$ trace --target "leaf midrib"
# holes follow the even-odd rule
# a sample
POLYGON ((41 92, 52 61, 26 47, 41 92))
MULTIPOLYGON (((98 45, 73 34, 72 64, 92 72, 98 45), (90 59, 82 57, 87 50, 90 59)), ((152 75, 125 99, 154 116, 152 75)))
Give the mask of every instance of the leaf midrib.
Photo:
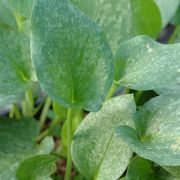
POLYGON ((108 141, 104 154, 101 161, 100 162, 97 169, 97 172, 95 173, 94 180, 97 180, 98 174, 99 176, 99 171, 104 160, 108 152, 108 150, 112 141, 114 134, 115 133, 111 133, 111 135, 108 141))

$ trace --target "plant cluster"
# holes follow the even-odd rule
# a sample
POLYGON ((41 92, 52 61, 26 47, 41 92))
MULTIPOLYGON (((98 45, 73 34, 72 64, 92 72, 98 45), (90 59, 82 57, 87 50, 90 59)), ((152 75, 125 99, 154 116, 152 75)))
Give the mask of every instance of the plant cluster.
POLYGON ((28 0, 0 0, 0 105, 2 112, 0 118, 0 180, 47 180, 51 179, 58 180, 64 179, 85 180, 180 180, 180 42, 180 0, 174 0, 28 0), (169 35, 167 44, 162 44, 156 41, 168 26, 174 29, 169 35))

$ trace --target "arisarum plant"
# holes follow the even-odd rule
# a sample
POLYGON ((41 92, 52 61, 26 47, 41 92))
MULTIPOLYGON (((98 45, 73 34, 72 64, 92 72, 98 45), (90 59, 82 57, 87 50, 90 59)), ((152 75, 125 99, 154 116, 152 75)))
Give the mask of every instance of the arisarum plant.
MULTIPOLYGON (((156 41, 161 31, 169 22, 177 22, 179 0, 168 1, 154 0, 53 0, 32 0, 24 1, 0 0, 0 107, 12 105, 8 112, 9 117, 0 117, 0 179, 9 180, 67 179, 111 180, 123 179, 132 180, 166 180, 170 179, 175 180, 180 178, 180 78, 180 43, 168 44, 162 44, 156 41), (154 91, 157 97, 151 96, 139 107, 139 97, 149 93, 147 91, 154 91), (61 168, 65 164, 65 173, 61 168)), ((178 41, 178 24, 174 24, 175 29, 169 42, 178 41)))

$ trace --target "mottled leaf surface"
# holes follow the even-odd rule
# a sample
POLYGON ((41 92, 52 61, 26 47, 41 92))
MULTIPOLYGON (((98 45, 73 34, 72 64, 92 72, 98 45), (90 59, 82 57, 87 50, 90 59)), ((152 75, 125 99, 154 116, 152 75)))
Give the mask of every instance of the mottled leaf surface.
POLYGON ((56 166, 55 162, 59 159, 58 158, 52 155, 40 155, 27 159, 21 163, 17 171, 16 175, 18 180, 53 180, 49 177, 56 171, 56 166))
POLYGON ((113 75, 112 54, 103 34, 99 27, 88 17, 80 11, 68 1, 64 0, 44 1, 46 0, 37 0, 34 6, 31 23, 32 23, 31 32, 31 43, 32 57, 40 83, 45 92, 54 100, 66 107, 76 107, 83 108, 90 111, 97 111, 101 106, 102 102, 106 95, 112 83, 113 75))
POLYGON ((144 34, 148 35, 152 37, 157 37, 157 36, 161 29, 161 17, 160 12, 156 4, 153 0, 110 0, 112 1, 106 0, 70 0, 75 4, 85 13, 97 22, 105 33, 114 53, 116 51, 120 43, 135 36, 144 34))
POLYGON ((160 91, 164 91, 164 89, 169 90, 176 92, 180 89, 180 43, 167 45, 160 44, 154 41, 150 38, 146 36, 139 36, 132 39, 121 44, 116 54, 115 59, 115 79, 121 83, 119 84, 138 90, 150 90, 159 89, 160 91))
POLYGON ((133 129, 129 127, 125 126, 120 127, 117 131, 124 139, 129 145, 135 153, 136 152, 140 156, 153 161, 161 165, 170 166, 176 166, 180 165, 180 125, 179 127, 180 119, 180 99, 175 95, 169 96, 165 96, 165 95, 154 98, 145 104, 139 111, 136 116, 136 126, 137 132, 133 129))
POLYGON ((157 4, 160 10, 162 18, 163 26, 164 27, 166 26, 171 19, 175 14, 180 4, 180 1, 178 0, 155 0, 155 1, 157 4))
POLYGON ((39 130, 38 123, 33 119, 28 118, 30 119, 21 119, 17 121, 18 120, 2 119, 0 121, 0 173, 0 179, 2 179, 15 180, 16 178, 15 174, 18 167, 21 162, 26 159, 35 155, 40 154, 47 154, 51 151, 54 144, 52 144, 52 140, 48 138, 44 141, 38 146, 36 146, 36 138, 39 132, 39 130), (52 147, 49 146, 50 143, 52 147))
POLYGON ((21 96, 23 96, 25 91, 28 87, 30 83, 30 80, 33 79, 33 70, 31 62, 29 44, 29 38, 24 34, 13 30, 8 28, 0 28, 0 82, 0 105, 4 105, 7 103, 11 103, 16 100, 21 96))
POLYGON ((132 115, 135 113, 135 105, 134 100, 132 95, 124 95, 112 99, 104 103, 103 107, 99 112, 93 113, 88 114, 86 118, 82 122, 78 128, 75 134, 72 144, 72 155, 75 165, 82 174, 86 177, 90 179, 103 180, 114 180, 121 176, 127 167, 127 166, 132 155, 132 151, 127 147, 127 144, 120 140, 114 133, 116 128, 121 125, 129 125, 130 127, 134 127, 132 115))

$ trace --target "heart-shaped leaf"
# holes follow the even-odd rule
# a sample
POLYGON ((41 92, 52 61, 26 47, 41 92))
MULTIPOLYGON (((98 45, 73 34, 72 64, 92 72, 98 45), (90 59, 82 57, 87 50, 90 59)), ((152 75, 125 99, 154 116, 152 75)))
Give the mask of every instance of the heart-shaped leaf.
POLYGON ((153 0, 110 0, 85 0, 87 1, 81 0, 70 0, 75 4, 84 12, 95 20, 100 26, 106 34, 109 42, 114 53, 118 47, 121 42, 131 38, 138 35, 144 34, 148 35, 152 37, 157 37, 157 35, 161 29, 161 16, 158 8, 156 4, 153 0))
POLYGON ((153 161, 161 165, 168 166, 176 166, 180 165, 180 131, 179 127, 180 119, 180 99, 176 95, 168 96, 163 95, 153 99, 148 102, 142 107, 137 114, 136 121, 136 126, 137 132, 131 128, 126 126, 120 127, 117 131, 124 139, 129 145, 135 153, 136 152, 140 156, 153 161))
POLYGON ((96 111, 100 109, 102 102, 106 95, 112 83, 113 77, 113 73, 112 54, 103 34, 98 26, 88 17, 80 11, 67 0, 56 1, 52 1, 37 0, 34 5, 31 23, 32 24, 31 31, 31 43, 32 57, 40 84, 46 93, 54 100, 66 107, 76 107, 83 108, 90 111, 96 111))
POLYGON ((178 0, 155 0, 155 1, 157 4, 161 12, 162 19, 163 25, 163 27, 165 27, 171 19, 176 12, 180 4, 180 1, 178 0))
POLYGON ((180 56, 180 43, 168 45, 163 45, 156 42, 146 36, 139 36, 132 39, 121 44, 116 54, 115 59, 115 68, 116 66, 115 75, 115 79, 120 82, 121 85, 127 86, 133 89, 140 90, 151 90, 158 89, 161 91, 168 90, 172 92, 178 92, 180 89, 180 60, 179 62, 180 56))
POLYGON ((1 119, 0 122, 0 154, 0 179, 2 179, 15 180, 16 178, 15 174, 18 167, 21 162, 26 159, 35 155, 40 154, 48 154, 52 149, 54 145, 52 142, 52 139, 46 139, 40 144, 41 145, 36 147, 36 138, 39 132, 38 122, 37 122, 33 119, 28 118, 30 119, 21 119, 17 121, 13 119, 12 120, 8 119, 1 119))
POLYGON ((132 127, 134 126, 132 117, 136 110, 134 100, 132 95, 124 95, 112 99, 104 103, 103 107, 99 112, 95 113, 90 113, 79 126, 75 134, 72 144, 72 157, 75 165, 82 174, 89 179, 104 180, 114 180, 120 177, 126 169, 130 159, 132 155, 132 151, 127 147, 127 144, 120 140, 118 138, 114 133, 116 128, 120 125, 128 125, 132 127))
POLYGON ((55 162, 59 159, 58 158, 52 155, 40 155, 27 159, 21 163, 17 171, 16 175, 18 180, 53 180, 49 177, 56 171, 56 166, 55 162))

